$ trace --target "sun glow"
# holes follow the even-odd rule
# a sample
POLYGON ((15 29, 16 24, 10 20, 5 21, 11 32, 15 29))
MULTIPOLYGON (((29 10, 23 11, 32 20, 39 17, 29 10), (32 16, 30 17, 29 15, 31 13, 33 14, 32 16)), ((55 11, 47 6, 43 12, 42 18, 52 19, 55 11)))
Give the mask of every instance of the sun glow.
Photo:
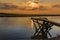
POLYGON ((29 8, 38 8, 39 6, 39 4, 32 1, 28 1, 26 4, 26 7, 29 8))
POLYGON ((36 6, 36 4, 32 2, 29 6, 34 7, 36 6))

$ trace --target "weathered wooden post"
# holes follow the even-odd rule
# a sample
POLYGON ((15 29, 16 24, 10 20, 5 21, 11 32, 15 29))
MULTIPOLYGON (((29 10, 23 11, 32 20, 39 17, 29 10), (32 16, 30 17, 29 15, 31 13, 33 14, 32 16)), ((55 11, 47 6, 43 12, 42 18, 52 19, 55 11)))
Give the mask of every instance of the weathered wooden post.
POLYGON ((51 28, 53 26, 53 24, 51 24, 50 22, 47 22, 48 19, 47 18, 44 18, 41 20, 39 18, 31 18, 33 22, 35 28, 35 32, 34 35, 32 36, 32 39, 43 39, 44 40, 44 39, 48 39, 48 37, 47 34, 49 34, 50 37, 52 37, 49 32, 52 28, 51 28), (42 21, 42 23, 39 22, 42 21), (45 22, 44 20, 46 20, 45 22), (36 26, 37 24, 38 26, 36 26), (42 20, 43 20, 43 21, 42 20))

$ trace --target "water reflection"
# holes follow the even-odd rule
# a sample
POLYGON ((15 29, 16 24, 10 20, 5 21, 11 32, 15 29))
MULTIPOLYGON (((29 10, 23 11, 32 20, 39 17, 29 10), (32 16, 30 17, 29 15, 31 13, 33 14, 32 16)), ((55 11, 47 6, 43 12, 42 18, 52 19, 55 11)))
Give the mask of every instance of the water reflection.
MULTIPOLYGON (((5 39, 19 39, 23 38, 23 39, 27 38, 31 39, 30 38, 34 33, 35 31, 31 20, 30 17, 0 17, 0 39, 4 38, 5 39)), ((56 26, 51 27, 54 29, 50 30, 50 34, 54 37, 57 37, 55 36, 60 35, 60 30, 59 32, 60 28, 56 26)), ((56 22, 60 22, 60 17, 47 17, 48 19, 56 22)), ((49 35, 48 36, 49 38, 49 35)))

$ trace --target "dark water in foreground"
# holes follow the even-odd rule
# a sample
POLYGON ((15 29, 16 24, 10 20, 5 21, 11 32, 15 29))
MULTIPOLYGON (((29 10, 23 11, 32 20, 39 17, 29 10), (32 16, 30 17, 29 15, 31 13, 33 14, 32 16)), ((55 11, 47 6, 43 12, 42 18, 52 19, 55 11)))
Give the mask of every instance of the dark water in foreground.
MULTIPOLYGON (((0 39, 30 39, 31 37, 34 33, 35 32, 34 29, 32 22, 30 18, 31 17, 0 17, 0 39)), ((50 32, 52 36, 53 37, 57 37, 57 35, 60 35, 60 30, 59 32, 60 28, 56 26, 51 27, 54 29, 50 30, 50 32)), ((59 20, 60 20, 59 18, 60 18, 60 17, 47 17, 49 20, 53 20, 53 21, 60 22, 59 20)), ((49 38, 49 35, 48 36, 49 38)))

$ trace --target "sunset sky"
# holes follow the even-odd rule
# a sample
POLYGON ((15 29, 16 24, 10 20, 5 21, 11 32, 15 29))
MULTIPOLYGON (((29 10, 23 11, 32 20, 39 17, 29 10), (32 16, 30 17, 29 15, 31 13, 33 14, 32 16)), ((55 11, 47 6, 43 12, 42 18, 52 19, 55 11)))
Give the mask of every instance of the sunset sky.
MULTIPOLYGON (((8 3, 23 3, 27 1, 30 1, 28 0, 0 0, 0 2, 1 2, 5 3, 3 2, 8 3)), ((60 3, 60 0, 36 0, 37 2, 46 3, 52 3, 53 4, 60 3)))
MULTIPOLYGON (((60 14, 60 0, 35 0, 37 2, 41 3, 39 5, 44 7, 42 7, 42 11, 40 7, 40 10, 21 10, 21 8, 20 7, 22 4, 21 3, 23 3, 22 9, 25 5, 24 5, 26 2, 28 2, 28 1, 32 1, 32 0, 0 0, 0 13, 4 12, 3 13, 18 13, 19 14, 23 13, 23 14, 32 14, 33 13, 33 14, 41 14, 42 13, 42 14, 48 14, 49 12, 51 14, 53 13, 53 14, 60 14), (12 3, 12 4, 9 4, 9 3, 12 3), (11 5, 14 4, 13 6, 11 5), (7 4, 5 4, 6 2, 7 4), (3 6, 1 6, 1 5, 3 5, 3 6), (43 5, 40 5, 43 4, 43 5), (1 8, 1 7, 3 7, 1 8), (2 4, 1 4, 2 3, 2 4), (3 3, 4 3, 4 4, 3 3), (8 5, 7 4, 8 4, 8 5), (16 5, 17 4, 17 5, 16 5), (7 5, 7 6, 6 5, 7 5), (19 8, 20 8, 20 9, 19 8)), ((32 6, 31 4, 30 6, 32 6)), ((28 5, 27 8, 28 8, 28 5)), ((33 7, 34 8, 34 7, 33 7)), ((39 8, 38 9, 39 9, 39 8)))

